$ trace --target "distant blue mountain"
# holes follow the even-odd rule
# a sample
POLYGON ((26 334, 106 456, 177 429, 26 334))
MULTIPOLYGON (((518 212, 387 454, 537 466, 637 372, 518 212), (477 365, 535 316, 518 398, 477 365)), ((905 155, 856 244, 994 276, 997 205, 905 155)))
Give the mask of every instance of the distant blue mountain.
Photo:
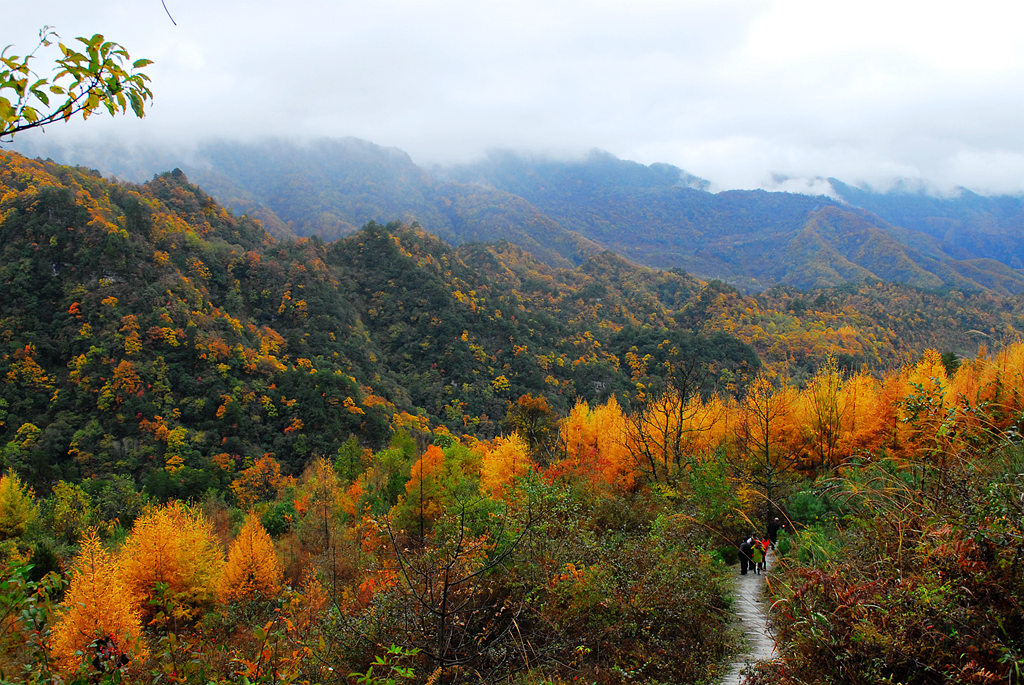
POLYGON ((709 193, 709 183, 669 164, 643 165, 597 151, 573 161, 498 151, 473 164, 426 168, 416 165, 404 152, 353 138, 299 143, 271 140, 252 143, 216 141, 188 151, 101 148, 70 150, 21 149, 27 154, 54 157, 57 161, 94 166, 105 173, 138 180, 177 166, 222 203, 260 218, 273 234, 339 238, 372 220, 414 222, 452 244, 505 240, 520 246, 552 265, 571 266, 602 250, 612 250, 642 265, 684 270, 702 279, 720 279, 747 290, 763 290, 779 284, 807 288, 873 280, 902 282, 925 288, 952 288, 1008 294, 1024 293, 1024 199, 1013 197, 985 197, 964 191, 955 197, 935 197, 902 188, 879 194, 830 179, 833 195, 814 196, 758 190, 709 193))
POLYGON ((924 233, 934 238, 953 255, 964 258, 988 258, 1003 262, 1015 268, 1024 268, 1024 196, 1006 196, 986 197, 964 189, 951 196, 932 195, 923 190, 898 186, 884 193, 874 192, 847 185, 836 179, 829 179, 832 188, 843 201, 871 212, 893 224, 924 233))

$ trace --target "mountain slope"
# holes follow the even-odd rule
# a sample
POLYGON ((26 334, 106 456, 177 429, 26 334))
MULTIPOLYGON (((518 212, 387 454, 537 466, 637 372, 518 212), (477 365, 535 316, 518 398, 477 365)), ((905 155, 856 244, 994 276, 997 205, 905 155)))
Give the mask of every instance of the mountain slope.
MULTIPOLYGON (((608 248, 639 264, 665 269, 678 268, 704 279, 722 279, 746 290, 759 291, 780 284, 808 287, 832 286, 869 279, 893 280, 919 286, 1022 293, 1019 256, 1024 254, 1019 200, 962 195, 960 201, 929 199, 922 196, 881 196, 833 182, 837 198, 757 191, 707 192, 707 183, 669 164, 641 165, 598 152, 570 162, 496 151, 477 163, 427 170, 415 165, 406 153, 351 139, 299 144, 277 141, 250 143, 214 142, 180 155, 182 168, 231 208, 260 217, 275 236, 316 235, 328 240, 349 234, 368 221, 417 223, 452 244, 506 240, 518 244, 551 266, 570 267, 608 248)), ((98 150, 90 161, 114 173, 144 167, 145 153, 128 154, 126 162, 98 150)), ((168 151, 153 151, 153 172, 167 168, 168 151)))
POLYGON ((992 290, 1004 294, 1024 292, 1024 273, 992 260, 957 260, 944 253, 933 243, 912 232, 887 225, 866 212, 845 210, 837 207, 827 207, 812 214, 803 228, 790 238, 785 251, 776 257, 774 270, 768 270, 777 282, 807 288, 859 282, 866 279, 903 283, 922 288, 951 287, 968 291, 992 290))
POLYGON ((232 216, 176 170, 142 185, 112 183, 87 170, 34 161, 0 151, 0 387, 0 460, 39 483, 115 470, 146 481, 155 495, 195 493, 269 452, 294 473, 314 454, 333 455, 350 434, 375 448, 389 440, 391 415, 406 410, 457 430, 489 435, 498 431, 509 401, 524 393, 546 395, 554 408, 566 412, 578 399, 598 400, 632 387, 630 372, 618 361, 638 340, 671 341, 707 362, 707 392, 715 391, 722 377, 744 377, 760 365, 754 349, 728 334, 678 328, 669 311, 701 286, 686 276, 643 269, 606 253, 593 256, 582 269, 554 270, 511 244, 468 244, 456 250, 417 228, 372 225, 329 245, 318 239, 274 241, 252 220, 232 216))
POLYGON ((731 191, 715 194, 691 187, 693 179, 680 170, 662 165, 647 167, 596 152, 585 159, 571 162, 525 157, 509 153, 494 153, 479 163, 460 167, 450 172, 457 179, 487 183, 522 196, 558 222, 641 263, 666 268, 675 265, 703 278, 718 278, 757 291, 778 283, 813 288, 871 279, 890 280, 922 287, 947 286, 977 291, 992 288, 1004 293, 1024 293, 1024 282, 1013 268, 975 260, 979 256, 964 248, 952 257, 945 243, 924 232, 893 225, 865 211, 842 206, 830 198, 758 191, 731 191))
POLYGON ((435 179, 411 161, 406 152, 351 138, 297 144, 274 139, 256 143, 208 142, 193 150, 175 152, 155 147, 50 149, 23 143, 24 152, 96 167, 123 178, 142 180, 177 166, 229 208, 260 219, 276 237, 314 236, 330 241, 352 233, 369 221, 415 223, 431 227, 431 232, 454 244, 475 241, 508 240, 524 246, 540 259, 554 266, 570 267, 602 249, 584 237, 568 231, 515 195, 489 188, 435 179))
POLYGON ((828 179, 836 195, 848 204, 871 212, 891 223, 927 234, 940 241, 941 245, 957 257, 995 259, 1014 268, 1024 268, 1024 242, 1020 239, 1024 232, 1024 198, 1011 196, 985 197, 963 189, 953 195, 937 196, 902 184, 882 194, 845 184, 835 179, 828 179))
MULTIPOLYGON (((512 243, 469 243, 453 248, 418 227, 371 224, 332 244, 315 238, 275 241, 250 219, 234 217, 175 170, 142 185, 112 183, 87 170, 32 161, 13 153, 0 154, 0 393, 0 460, 41 484, 115 471, 143 480, 153 494, 182 496, 227 484, 239 468, 270 452, 294 473, 314 455, 334 455, 350 435, 375 448, 390 439, 392 415, 406 411, 458 431, 488 436, 498 432, 509 402, 525 393, 545 396, 556 412, 615 394, 625 403, 636 387, 638 371, 627 360, 646 360, 641 382, 657 388, 673 349, 701 362, 703 392, 738 393, 763 361, 799 382, 829 353, 850 369, 891 367, 931 346, 968 356, 1024 332, 1022 299, 950 290, 943 295, 897 284, 865 283, 800 293, 776 288, 753 299, 720 282, 702 283, 681 272, 640 267, 611 252, 594 253, 575 269, 552 268, 512 243)), ((827 215, 813 229, 827 244, 827 215)))

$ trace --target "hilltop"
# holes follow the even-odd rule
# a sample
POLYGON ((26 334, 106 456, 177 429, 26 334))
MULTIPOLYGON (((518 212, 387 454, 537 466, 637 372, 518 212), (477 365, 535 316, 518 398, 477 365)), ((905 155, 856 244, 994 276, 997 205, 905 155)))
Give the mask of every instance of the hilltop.
POLYGON ((402 151, 351 138, 298 143, 275 140, 249 143, 214 141, 183 151, 149 147, 109 147, 66 150, 25 147, 25 151, 87 164, 123 178, 139 180, 178 166, 227 207, 258 217, 273 235, 333 239, 350 234, 369 221, 417 223, 450 244, 509 240, 553 267, 573 267, 603 250, 611 250, 638 264, 663 269, 677 268, 704 280, 722 280, 748 293, 781 285, 806 289, 880 280, 929 289, 944 288, 1009 295, 1024 292, 1021 264, 1024 206, 1020 197, 985 198, 966 192, 940 199, 906 187, 880 193, 829 180, 830 194, 814 196, 761 190, 710 192, 707 182, 669 164, 642 165, 596 151, 581 159, 563 160, 498 151, 473 164, 423 168, 402 151))

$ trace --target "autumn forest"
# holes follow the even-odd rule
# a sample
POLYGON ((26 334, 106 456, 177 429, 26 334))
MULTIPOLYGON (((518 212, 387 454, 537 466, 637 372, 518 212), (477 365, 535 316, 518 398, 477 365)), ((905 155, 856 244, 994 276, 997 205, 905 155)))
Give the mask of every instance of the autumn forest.
POLYGON ((551 265, 509 241, 446 243, 418 222, 367 225, 338 239, 271 237, 255 219, 230 213, 176 169, 141 185, 104 179, 98 172, 0 153, 0 681, 87 683, 717 683, 743 645, 732 604, 739 541, 777 515, 785 521, 765 593, 778 653, 745 672, 749 683, 1020 683, 1024 653, 1024 298, 991 290, 930 288, 872 279, 809 290, 781 285, 750 295, 722 282, 638 265, 612 252, 593 250, 577 266, 551 265))

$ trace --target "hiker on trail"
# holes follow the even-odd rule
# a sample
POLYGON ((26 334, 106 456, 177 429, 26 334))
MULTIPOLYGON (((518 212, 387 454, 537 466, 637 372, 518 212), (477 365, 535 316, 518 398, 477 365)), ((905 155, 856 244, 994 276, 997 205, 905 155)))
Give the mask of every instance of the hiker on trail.
POLYGON ((776 546, 778 538, 778 533, 782 526, 779 518, 777 516, 767 524, 767 535, 772 549, 774 550, 776 546))
POLYGON ((747 575, 748 567, 752 567, 752 539, 748 538, 741 543, 739 547, 740 571, 740 575, 747 575))
POLYGON ((751 553, 755 574, 760 575, 764 565, 764 548, 760 540, 755 540, 752 546, 752 553, 751 553))
POLYGON ((768 537, 764 539, 755 542, 755 544, 761 547, 762 553, 762 560, 759 571, 764 572, 766 569, 766 563, 768 551, 770 544, 768 537))

